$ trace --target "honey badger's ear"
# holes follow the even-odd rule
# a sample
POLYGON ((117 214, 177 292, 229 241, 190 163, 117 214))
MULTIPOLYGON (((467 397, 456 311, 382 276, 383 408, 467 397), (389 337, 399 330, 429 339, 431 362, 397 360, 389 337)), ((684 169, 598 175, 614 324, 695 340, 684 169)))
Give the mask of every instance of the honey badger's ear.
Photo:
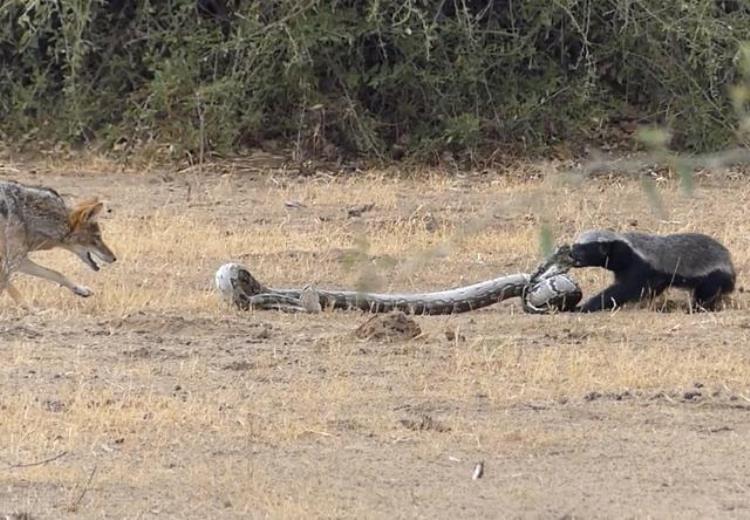
POLYGON ((94 220, 103 208, 103 203, 94 198, 77 204, 70 212, 68 218, 70 227, 73 231, 85 223, 94 220))

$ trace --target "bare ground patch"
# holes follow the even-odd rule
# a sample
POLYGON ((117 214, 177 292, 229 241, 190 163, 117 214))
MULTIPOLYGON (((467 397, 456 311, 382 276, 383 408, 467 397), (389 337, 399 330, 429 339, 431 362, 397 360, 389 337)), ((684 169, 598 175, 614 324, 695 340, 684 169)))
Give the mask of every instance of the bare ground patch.
MULTIPOLYGON (((658 221, 636 182, 603 180, 553 193, 555 167, 543 166, 546 180, 524 183, 494 175, 455 178, 427 174, 415 180, 374 172, 353 177, 301 179, 231 174, 182 179, 175 171, 139 175, 36 166, 15 165, 14 179, 45 183, 75 196, 100 195, 111 203, 102 230, 120 261, 96 274, 65 253, 38 254, 39 262, 60 269, 94 289, 94 297, 83 300, 39 280, 18 278, 18 285, 39 312, 24 314, 3 294, 0 321, 0 514, 27 513, 34 518, 267 517, 301 518, 486 517, 578 518, 645 517, 745 517, 750 506, 747 454, 750 424, 750 323, 745 292, 737 292, 729 309, 716 314, 687 314, 684 294, 672 293, 654 309, 637 308, 593 316, 529 316, 513 301, 462 316, 414 318, 422 333, 410 340, 389 342, 355 337, 354 330, 368 318, 359 312, 298 316, 272 312, 242 313, 223 306, 210 289, 213 272, 224 260, 240 260, 268 285, 365 286, 389 291, 443 288, 529 268, 537 261, 539 220, 545 217, 557 235, 566 238, 585 227, 627 225, 653 231, 698 230, 714 234, 732 249, 743 286, 748 259, 746 202, 750 191, 743 180, 714 174, 700 179, 696 198, 685 198, 669 181, 662 186, 669 218, 658 221), (486 469, 481 479, 472 480, 473 467, 482 460, 486 469)), ((588 295, 608 278, 593 269, 575 273, 588 295)))

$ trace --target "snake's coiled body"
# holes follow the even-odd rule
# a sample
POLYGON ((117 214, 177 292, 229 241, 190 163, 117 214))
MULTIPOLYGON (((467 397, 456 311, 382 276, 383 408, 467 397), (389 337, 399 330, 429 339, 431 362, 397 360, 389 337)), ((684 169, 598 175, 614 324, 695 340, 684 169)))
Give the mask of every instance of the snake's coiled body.
POLYGON ((224 264, 216 273, 215 282, 223 297, 241 309, 258 308, 313 312, 328 308, 339 309, 360 309, 364 311, 382 313, 397 310, 410 314, 439 315, 467 312, 491 305, 513 297, 522 297, 524 301, 524 311, 532 313, 544 313, 553 310, 572 311, 583 296, 576 282, 567 275, 564 260, 566 251, 561 248, 531 275, 522 273, 505 276, 467 286, 442 291, 421 293, 370 293, 344 290, 300 289, 283 289, 266 287, 255 279, 246 268, 239 264, 233 263, 224 264), (310 294, 303 296, 304 291, 315 291, 320 305, 309 306, 310 294))

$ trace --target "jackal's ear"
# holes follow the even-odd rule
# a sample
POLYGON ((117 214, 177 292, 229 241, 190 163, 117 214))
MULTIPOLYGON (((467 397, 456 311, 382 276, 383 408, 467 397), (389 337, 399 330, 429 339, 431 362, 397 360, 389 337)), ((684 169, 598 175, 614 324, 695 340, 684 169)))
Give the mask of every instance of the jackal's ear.
POLYGON ((95 199, 85 201, 78 204, 72 209, 69 215, 69 223, 72 230, 76 229, 84 223, 94 220, 103 208, 103 203, 95 199))

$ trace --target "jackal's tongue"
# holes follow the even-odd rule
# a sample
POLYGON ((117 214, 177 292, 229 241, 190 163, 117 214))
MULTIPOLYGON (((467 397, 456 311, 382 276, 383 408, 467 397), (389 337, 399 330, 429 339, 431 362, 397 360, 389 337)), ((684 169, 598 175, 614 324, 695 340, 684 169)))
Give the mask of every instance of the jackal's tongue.
POLYGON ((87 253, 87 258, 90 266, 94 271, 98 271, 99 270, 99 266, 98 265, 94 260, 91 254, 92 253, 87 253))

